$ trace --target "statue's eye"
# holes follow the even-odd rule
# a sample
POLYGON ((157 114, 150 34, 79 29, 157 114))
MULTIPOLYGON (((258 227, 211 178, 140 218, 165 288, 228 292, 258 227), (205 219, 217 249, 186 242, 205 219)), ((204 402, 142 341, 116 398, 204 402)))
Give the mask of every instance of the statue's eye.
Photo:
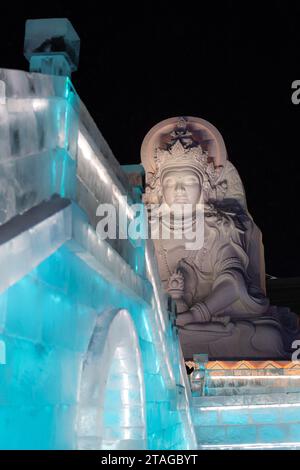
POLYGON ((184 182, 184 183, 189 185, 192 184, 196 184, 198 183, 198 179, 194 177, 191 177, 187 178, 184 182))
POLYGON ((172 178, 166 178, 163 183, 163 185, 167 186, 171 186, 174 185, 174 179, 172 178))

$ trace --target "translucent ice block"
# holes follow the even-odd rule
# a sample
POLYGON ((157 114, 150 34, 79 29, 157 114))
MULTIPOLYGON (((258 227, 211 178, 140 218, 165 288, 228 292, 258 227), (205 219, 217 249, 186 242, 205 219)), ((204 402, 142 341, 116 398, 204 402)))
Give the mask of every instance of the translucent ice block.
POLYGON ((5 105, 6 103, 6 90, 5 81, 4 83, 1 79, 0 84, 0 105, 5 105))
POLYGON ((5 335, 1 335, 0 340, 4 342, 6 347, 6 364, 0 366, 0 407, 7 406, 20 406, 24 405, 29 406, 33 404, 36 406, 43 406, 49 404, 74 404, 77 399, 78 382, 80 377, 82 354, 62 348, 50 348, 40 343, 36 343, 18 338, 5 335))
POLYGON ((5 104, 0 104, 0 225, 8 221, 16 214, 20 214, 47 199, 55 193, 75 199, 76 195, 76 163, 78 132, 78 107, 77 96, 72 87, 70 80, 60 77, 53 77, 30 74, 20 71, 0 70, 0 81, 5 100, 5 104))
MULTIPOLYGON (((28 273, 44 259, 59 248, 65 242, 71 237, 71 207, 68 206, 45 219, 40 222, 33 225, 23 232, 12 237, 0 244, 0 262, 3 267, 0 272, 0 292, 4 292, 7 288, 15 283, 28 273)), ((11 231, 13 234, 13 222, 11 222, 11 231)), ((22 216, 16 221, 21 223, 22 216)), ((9 228, 7 235, 9 237, 9 228)))
POLYGON ((0 449, 9 450, 33 450, 72 449, 75 447, 74 433, 74 425, 75 407, 62 405, 55 406, 49 405, 41 406, 34 404, 29 405, 4 407, 0 406, 0 449))
POLYGON ((61 405, 55 407, 55 413, 54 438, 53 449, 58 450, 69 450, 76 449, 76 434, 75 430, 76 416, 77 408, 75 404, 73 405, 61 405))
MULTIPOLYGON (((43 343, 52 347, 64 347, 76 351, 86 351, 94 325, 97 314, 96 311, 84 305, 77 303, 75 299, 65 293, 60 289, 45 283, 33 275, 27 275, 0 296, 0 319, 3 314, 3 323, 5 326, 5 333, 43 343), (72 334, 65 333, 73 330, 72 334)), ((43 262, 49 264, 49 258, 43 262)), ((62 263, 67 261, 63 258, 62 263)), ((50 266, 54 266, 53 262, 50 266)))
POLYGON ((71 350, 86 352, 88 345, 97 316, 96 311, 84 305, 74 303, 73 299, 58 290, 48 288, 48 292, 44 296, 42 305, 44 318, 42 330, 42 341, 49 345, 65 347, 71 350), (73 334, 67 334, 70 330, 73 334))
MULTIPOLYGON (((99 239, 96 233, 88 223, 85 214, 74 204, 72 205, 73 219, 73 239, 87 252, 78 252, 78 256, 99 270, 103 269, 103 272, 110 273, 114 278, 114 282, 112 282, 112 287, 117 285, 118 282, 128 286, 131 289, 139 296, 149 302, 151 301, 151 291, 147 290, 145 285, 142 280, 124 260, 106 241, 99 239), (88 259, 88 253, 90 256, 88 259)), ((76 247, 74 247, 74 251, 76 252, 76 247)))
POLYGON ((41 450, 45 450, 52 449, 54 444, 52 431, 55 423, 55 408, 48 405, 37 407, 33 404, 26 406, 0 406, 0 449, 5 450, 22 450, 26 449, 41 450))
POLYGON ((74 28, 69 20, 65 18, 60 18, 56 19, 53 18, 49 19, 43 19, 27 20, 26 23, 25 36, 24 53, 29 62, 32 58, 34 61, 31 65, 31 71, 39 71, 43 73, 47 73, 47 70, 32 67, 37 65, 36 61, 39 56, 42 60, 43 57, 60 56, 65 59, 68 64, 69 62, 70 71, 77 70, 79 59, 80 43, 80 39, 74 28))
POLYGON ((89 348, 83 370, 81 383, 77 426, 78 432, 78 448, 123 448, 120 442, 134 439, 145 440, 145 406, 141 360, 137 334, 129 312, 122 310, 118 312, 111 312, 103 318, 99 318, 90 342, 89 348))

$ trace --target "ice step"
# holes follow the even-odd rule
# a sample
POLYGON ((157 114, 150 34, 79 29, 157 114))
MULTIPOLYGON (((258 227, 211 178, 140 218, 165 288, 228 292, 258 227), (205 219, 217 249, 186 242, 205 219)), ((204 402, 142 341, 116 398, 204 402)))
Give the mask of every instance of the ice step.
POLYGON ((300 376, 289 376, 281 375, 271 376, 265 375, 267 376, 253 376, 245 377, 231 376, 219 378, 220 377, 211 377, 206 380, 206 387, 211 389, 214 388, 242 388, 251 386, 260 387, 272 386, 277 387, 298 387, 300 390, 300 376))
POLYGON ((269 395, 275 393, 279 393, 283 391, 288 389, 289 392, 296 393, 300 392, 300 386, 296 387, 290 386, 282 387, 264 386, 248 386, 250 385, 242 387, 234 387, 206 388, 205 395, 210 396, 222 396, 247 395, 256 395, 261 394, 265 395, 265 394, 269 395))
POLYGON ((262 397, 261 395, 230 397, 205 397, 193 398, 193 420, 199 448, 203 449, 244 448, 289 448, 300 446, 300 393, 277 394, 262 397))
POLYGON ((300 392, 291 393, 286 391, 281 393, 273 393, 270 395, 263 394, 222 396, 210 396, 194 397, 192 398, 193 408, 214 407, 246 405, 261 405, 284 404, 300 403, 300 392))
POLYGON ((244 444, 229 444, 227 445, 223 444, 217 445, 199 445, 197 450, 300 450, 300 443, 296 442, 297 443, 288 442, 290 443, 270 443, 244 444))
POLYGON ((219 373, 217 374, 214 372, 207 375, 205 381, 205 395, 210 396, 219 396, 265 394, 270 394, 283 392, 287 390, 290 392, 300 392, 300 374, 292 375, 288 374, 282 369, 277 370, 249 371, 234 371, 219 373))
POLYGON ((275 446, 287 448, 297 445, 300 447, 300 422, 285 424, 280 423, 272 424, 268 424, 264 423, 260 424, 234 425, 196 426, 195 429, 198 445, 203 448, 207 447, 224 446, 228 447, 235 446, 240 448, 252 446, 258 446, 262 448, 266 446, 270 447, 275 446))

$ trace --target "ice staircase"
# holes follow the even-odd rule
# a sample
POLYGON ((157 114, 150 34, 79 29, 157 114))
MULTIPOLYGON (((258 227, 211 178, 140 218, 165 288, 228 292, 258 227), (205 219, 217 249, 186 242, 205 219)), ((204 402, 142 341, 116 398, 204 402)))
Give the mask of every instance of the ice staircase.
POLYGON ((235 363, 208 363, 205 367, 203 393, 193 392, 193 417, 199 450, 246 449, 300 449, 300 364, 269 361, 269 363, 235 363))

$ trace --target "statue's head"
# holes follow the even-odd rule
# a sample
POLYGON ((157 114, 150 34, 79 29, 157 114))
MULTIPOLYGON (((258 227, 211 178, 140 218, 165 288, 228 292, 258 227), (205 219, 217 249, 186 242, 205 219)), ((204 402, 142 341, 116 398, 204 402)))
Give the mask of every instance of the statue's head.
POLYGON ((170 206, 170 207, 175 204, 191 204, 194 206, 200 202, 201 194, 201 185, 202 179, 197 171, 196 171, 191 167, 186 166, 181 168, 166 168, 161 176, 161 189, 163 202, 170 206))
POLYGON ((192 133, 187 130, 186 122, 183 117, 178 122, 173 132, 171 132, 169 141, 166 144, 165 148, 156 148, 156 156, 157 174, 159 181, 159 189, 161 198, 161 202, 166 203, 168 206, 190 204, 195 205, 200 202, 203 179, 207 164, 207 155, 203 150, 200 144, 193 139, 192 133))
POLYGON ((206 121, 200 118, 188 117, 169 118, 159 123, 150 130, 144 139, 141 150, 141 156, 146 175, 146 188, 144 198, 145 204, 159 204, 164 202, 169 205, 176 200, 194 204, 201 202, 207 202, 214 193, 214 186, 219 174, 218 168, 223 168, 226 161, 226 149, 222 137, 216 128, 206 121))

